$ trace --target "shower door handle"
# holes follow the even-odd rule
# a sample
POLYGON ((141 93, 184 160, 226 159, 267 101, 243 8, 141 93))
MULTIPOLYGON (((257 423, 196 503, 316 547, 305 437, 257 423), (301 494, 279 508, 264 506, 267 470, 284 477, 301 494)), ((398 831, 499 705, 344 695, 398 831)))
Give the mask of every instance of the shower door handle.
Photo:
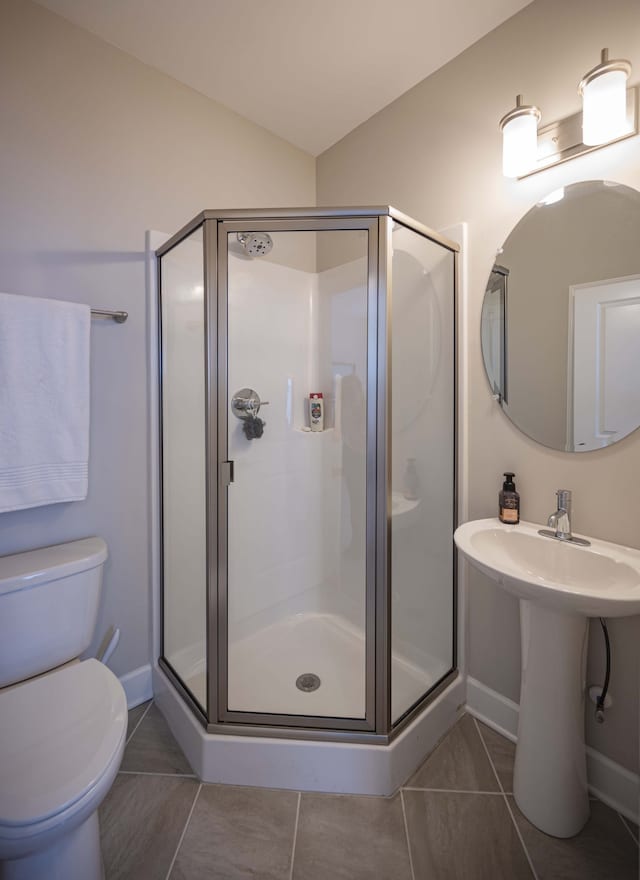
POLYGON ((222 485, 227 487, 234 482, 234 461, 224 461, 220 463, 220 481, 222 485))

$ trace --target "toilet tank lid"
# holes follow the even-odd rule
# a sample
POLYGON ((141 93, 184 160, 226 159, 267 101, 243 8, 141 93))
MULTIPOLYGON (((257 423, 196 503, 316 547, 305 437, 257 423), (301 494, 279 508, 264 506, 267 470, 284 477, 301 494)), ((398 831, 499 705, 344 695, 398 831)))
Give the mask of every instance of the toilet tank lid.
POLYGON ((108 555, 107 546, 103 539, 95 536, 79 540, 0 557, 0 595, 32 587, 47 581, 56 580, 80 572, 92 569, 104 563, 108 555))

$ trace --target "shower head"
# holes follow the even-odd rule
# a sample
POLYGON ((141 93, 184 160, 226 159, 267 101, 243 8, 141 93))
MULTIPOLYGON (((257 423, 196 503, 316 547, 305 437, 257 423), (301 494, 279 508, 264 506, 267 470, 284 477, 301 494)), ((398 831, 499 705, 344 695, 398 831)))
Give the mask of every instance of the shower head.
POLYGON ((273 241, 271 237, 268 233, 260 232, 238 232, 237 239, 247 254, 253 257, 266 255, 270 252, 273 246, 273 241))

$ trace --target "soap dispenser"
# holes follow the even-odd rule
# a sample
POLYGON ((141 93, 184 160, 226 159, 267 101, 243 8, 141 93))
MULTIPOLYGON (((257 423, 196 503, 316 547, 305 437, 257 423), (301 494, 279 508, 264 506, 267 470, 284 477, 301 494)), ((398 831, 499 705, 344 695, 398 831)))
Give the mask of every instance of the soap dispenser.
POLYGON ((516 490, 515 483, 513 479, 515 475, 513 472, 504 472, 505 479, 502 489, 499 494, 499 518, 501 522, 508 524, 517 524, 520 519, 520 498, 519 494, 516 490))

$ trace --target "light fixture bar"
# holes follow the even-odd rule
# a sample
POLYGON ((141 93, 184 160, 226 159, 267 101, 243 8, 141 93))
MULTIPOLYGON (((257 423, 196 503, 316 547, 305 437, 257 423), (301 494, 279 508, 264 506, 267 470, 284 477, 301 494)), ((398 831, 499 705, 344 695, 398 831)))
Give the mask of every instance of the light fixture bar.
POLYGON ((605 144, 593 145, 585 145, 582 141, 582 112, 578 113, 547 125, 538 130, 537 153, 537 160, 535 165, 525 173, 518 175, 518 179, 522 179, 554 166, 636 135, 639 134, 638 87, 631 87, 626 90, 628 131, 605 144))

